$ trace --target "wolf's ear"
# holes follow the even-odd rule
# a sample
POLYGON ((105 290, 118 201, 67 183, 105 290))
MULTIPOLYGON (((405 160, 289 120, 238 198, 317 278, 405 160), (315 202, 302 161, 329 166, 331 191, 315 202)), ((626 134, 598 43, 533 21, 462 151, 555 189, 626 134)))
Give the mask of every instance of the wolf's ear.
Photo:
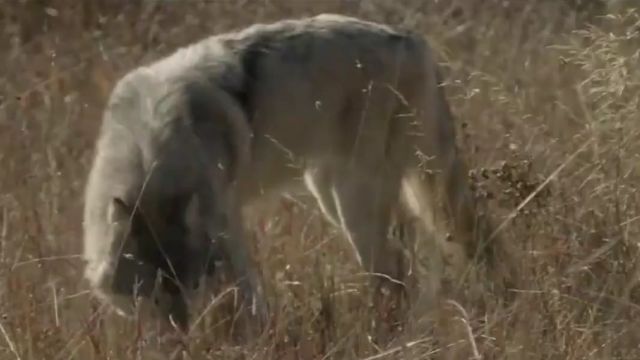
POLYGON ((124 221, 128 221, 132 214, 132 208, 121 199, 114 196, 111 200, 108 206, 108 220, 110 224, 113 224, 124 221))

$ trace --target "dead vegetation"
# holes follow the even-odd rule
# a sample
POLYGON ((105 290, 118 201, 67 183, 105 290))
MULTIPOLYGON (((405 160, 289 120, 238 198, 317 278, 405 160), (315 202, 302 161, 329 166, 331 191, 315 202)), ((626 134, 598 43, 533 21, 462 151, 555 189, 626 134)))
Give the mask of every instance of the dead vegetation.
POLYGON ((4 59, 0 78, 0 359, 156 359, 179 353, 187 359, 427 359, 439 357, 486 359, 640 359, 640 299, 638 249, 640 226, 638 157, 640 153, 640 66, 640 19, 636 12, 599 17, 605 7, 580 7, 581 1, 468 1, 455 6, 443 1, 243 1, 105 1, 17 0, 0 13, 0 53, 4 59), (81 193, 102 106, 115 80, 128 69, 206 35, 252 23, 328 11, 338 12, 409 27, 425 33, 439 53, 447 74, 447 91, 459 124, 460 144, 471 164, 475 194, 489 200, 489 207, 511 247, 521 281, 510 305, 502 304, 488 292, 459 297, 448 307, 450 318, 435 329, 452 328, 453 344, 436 343, 430 326, 415 326, 399 329, 381 325, 367 302, 367 288, 353 258, 336 231, 303 205, 285 199, 252 224, 250 233, 276 308, 274 331, 240 348, 228 335, 234 324, 229 304, 234 292, 216 293, 220 297, 204 299, 203 314, 187 342, 158 337, 152 324, 104 315, 97 302, 89 297, 81 280, 80 248, 81 193))

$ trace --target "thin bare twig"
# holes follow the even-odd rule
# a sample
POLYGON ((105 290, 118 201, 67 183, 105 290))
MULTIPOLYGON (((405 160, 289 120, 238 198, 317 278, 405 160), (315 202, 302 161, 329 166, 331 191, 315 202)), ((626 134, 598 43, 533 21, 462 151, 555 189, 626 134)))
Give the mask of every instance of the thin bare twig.
MULTIPOLYGON (((387 356, 392 355, 399 352, 432 340, 431 338, 424 338, 417 340, 405 343, 406 344, 395 347, 378 354, 362 359, 360 360, 375 360, 383 358, 387 356)), ((427 356, 434 355, 440 351, 440 349, 436 349, 422 355, 427 356)))
POLYGON ((17 360, 21 360, 22 359, 18 352, 14 342, 11 339, 2 322, 0 322, 0 331, 5 339, 9 347, 9 348, 14 355, 17 360))
POLYGON ((462 316, 457 318, 464 324, 468 340, 470 345, 473 353, 473 360, 481 360, 482 358, 478 350, 478 349, 473 332, 469 324, 468 319, 469 317, 466 311, 458 302, 451 300, 447 300, 446 302, 456 308, 460 312, 462 316))
POLYGON ((27 260, 19 262, 16 263, 11 266, 11 270, 15 270, 17 268, 21 266, 37 263, 39 263, 45 261, 54 261, 63 260, 78 259, 82 257, 82 255, 80 254, 72 254, 70 255, 64 255, 44 257, 32 259, 27 260))

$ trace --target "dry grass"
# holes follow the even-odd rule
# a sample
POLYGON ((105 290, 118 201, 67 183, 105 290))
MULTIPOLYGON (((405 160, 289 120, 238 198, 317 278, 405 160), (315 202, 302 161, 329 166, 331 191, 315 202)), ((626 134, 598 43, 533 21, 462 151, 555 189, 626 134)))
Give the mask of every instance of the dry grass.
POLYGON ((462 1, 468 12, 452 11, 441 1, 287 1, 134 1, 130 2, 92 1, 13 1, 0 16, 0 51, 3 61, 0 79, 0 359, 157 359, 180 350, 187 359, 428 359, 436 357, 498 359, 640 359, 640 297, 637 237, 640 233, 639 182, 640 128, 638 118, 640 105, 639 16, 596 18, 593 13, 576 14, 560 1, 516 2, 501 8, 498 1, 462 1), (429 326, 415 326, 391 333, 376 325, 376 317, 367 302, 365 282, 340 236, 314 212, 287 201, 256 222, 251 232, 276 311, 274 332, 240 347, 228 336, 232 323, 228 303, 233 293, 218 294, 188 340, 182 343, 159 338, 151 324, 104 315, 81 281, 80 249, 81 194, 104 99, 117 77, 134 66, 208 34, 260 21, 331 11, 408 26, 425 33, 439 51, 449 79, 447 90, 460 125, 460 143, 474 169, 471 175, 478 196, 486 197, 504 236, 512 246, 521 280, 512 305, 503 305, 489 294, 458 296, 449 307, 450 320, 440 323, 435 330, 457 328, 455 344, 436 343, 429 326))

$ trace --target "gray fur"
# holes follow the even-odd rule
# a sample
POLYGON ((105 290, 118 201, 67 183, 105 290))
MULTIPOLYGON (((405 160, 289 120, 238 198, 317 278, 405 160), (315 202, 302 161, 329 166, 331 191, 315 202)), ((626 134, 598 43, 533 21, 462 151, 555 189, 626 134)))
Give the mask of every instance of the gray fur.
MULTIPOLYGON (((166 58, 129 72, 116 86, 107 105, 86 190, 84 229, 86 276, 98 295, 127 314, 134 277, 144 281, 138 292, 144 297, 151 296, 156 270, 175 271, 183 284, 194 284, 207 266, 207 259, 199 254, 220 252, 226 256, 240 282, 245 299, 255 299, 256 309, 265 321, 268 310, 242 231, 241 209, 268 193, 281 193, 303 183, 309 189, 330 221, 344 229, 365 269, 401 278, 401 270, 388 260, 385 241, 391 211, 399 199, 432 230, 449 223, 456 241, 439 241, 435 249, 458 252, 463 259, 469 257, 474 209, 473 199, 466 188, 465 168, 456 151, 454 127, 429 47, 422 37, 381 25, 342 16, 326 14, 308 18, 255 25, 241 31, 213 36, 181 49, 166 58), (157 240, 167 249, 163 255, 156 249, 154 239, 143 225, 145 218, 152 224, 157 240), (164 262, 164 255, 177 264, 173 270, 164 262), (122 246, 127 257, 116 255, 122 246)), ((185 327, 189 317, 185 299, 175 287, 163 285, 161 292, 170 294, 163 309, 185 327)))

